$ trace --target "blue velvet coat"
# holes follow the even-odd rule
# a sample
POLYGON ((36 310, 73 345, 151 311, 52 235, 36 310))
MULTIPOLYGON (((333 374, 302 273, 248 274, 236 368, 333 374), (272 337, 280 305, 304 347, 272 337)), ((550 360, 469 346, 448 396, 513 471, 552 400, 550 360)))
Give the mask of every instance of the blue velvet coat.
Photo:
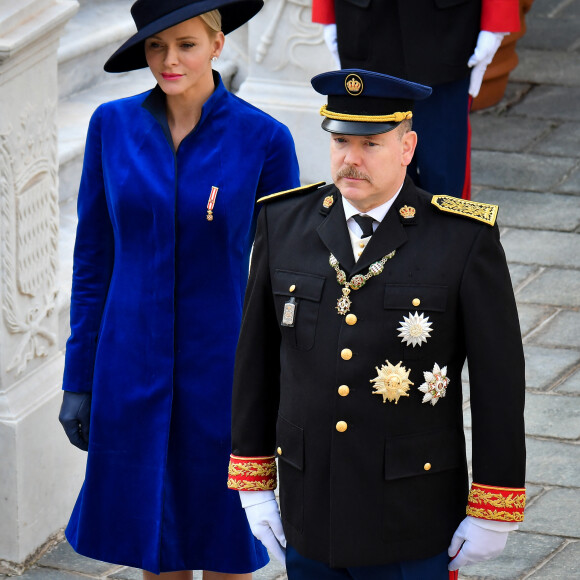
POLYGON ((94 558, 156 572, 189 569, 205 569, 233 573, 251 572, 267 563, 267 553, 250 531, 237 494, 225 488, 230 448, 231 389, 235 348, 238 336, 251 247, 255 229, 258 197, 299 185, 298 166, 291 135, 285 126, 228 92, 216 74, 216 90, 204 106, 199 123, 174 152, 165 112, 165 96, 158 87, 150 92, 99 106, 90 123, 78 204, 79 219, 75 246, 71 311, 71 335, 67 344, 63 389, 76 392, 92 392, 90 440, 85 481, 65 534, 76 552, 94 558), (211 221, 206 220, 208 200, 213 186, 219 187, 211 221))

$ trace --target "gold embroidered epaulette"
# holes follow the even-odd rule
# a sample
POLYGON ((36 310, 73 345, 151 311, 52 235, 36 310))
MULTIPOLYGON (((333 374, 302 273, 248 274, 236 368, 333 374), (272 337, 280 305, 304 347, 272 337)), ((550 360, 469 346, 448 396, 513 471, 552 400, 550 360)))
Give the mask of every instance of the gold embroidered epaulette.
POLYGON ((267 202, 282 198, 286 198, 304 194, 309 193, 316 190, 325 185, 325 181, 321 181, 316 183, 303 186, 296 188, 283 191, 271 194, 258 199, 257 201, 258 203, 267 202))
POLYGON ((467 200, 445 195, 433 195, 431 203, 442 211, 452 213, 469 217, 493 226, 497 216, 499 207, 497 205, 489 204, 467 200))
POLYGON ((231 455, 229 465, 227 486, 229 489, 246 491, 257 491, 274 490, 277 485, 277 470, 274 456, 260 457, 242 457, 231 455))
POLYGON ((498 521, 519 522, 523 521, 524 517, 524 511, 526 500, 526 493, 525 488, 511 488, 483 485, 473 482, 469 493, 466 514, 470 516, 478 518, 498 521))

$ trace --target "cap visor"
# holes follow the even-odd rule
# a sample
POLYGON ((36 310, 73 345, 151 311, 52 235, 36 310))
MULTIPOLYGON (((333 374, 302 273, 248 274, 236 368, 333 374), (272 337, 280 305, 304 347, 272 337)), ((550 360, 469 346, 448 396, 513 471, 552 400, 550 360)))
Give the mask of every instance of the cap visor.
POLYGON ((356 135, 360 136, 380 134, 388 132, 397 127, 400 123, 391 122, 387 123, 359 122, 335 120, 336 119, 325 118, 321 125, 324 130, 333 133, 348 135, 356 135))

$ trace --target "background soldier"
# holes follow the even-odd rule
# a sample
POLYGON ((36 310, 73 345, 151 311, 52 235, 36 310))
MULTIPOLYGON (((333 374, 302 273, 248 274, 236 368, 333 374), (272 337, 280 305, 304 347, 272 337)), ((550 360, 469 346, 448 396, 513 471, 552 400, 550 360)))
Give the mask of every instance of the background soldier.
POLYGON ((418 104, 414 112, 414 127, 422 138, 408 172, 416 184, 434 194, 446 194, 470 199, 470 140, 469 119, 470 97, 478 95, 486 67, 492 60, 506 33, 519 30, 519 0, 372 0, 312 0, 312 21, 325 24, 325 38, 338 63, 345 68, 362 68, 433 86, 433 96, 418 104))

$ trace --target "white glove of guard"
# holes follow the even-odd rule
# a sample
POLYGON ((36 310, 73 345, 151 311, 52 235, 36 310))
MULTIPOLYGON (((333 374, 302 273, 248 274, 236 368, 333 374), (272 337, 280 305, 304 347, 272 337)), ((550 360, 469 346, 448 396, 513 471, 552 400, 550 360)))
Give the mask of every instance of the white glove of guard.
POLYGON ((501 554, 506 544, 509 531, 519 528, 517 523, 486 520, 467 516, 458 527, 451 541, 448 551, 449 556, 453 558, 449 564, 448 569, 452 571, 464 566, 491 559, 501 554))
POLYGON ((337 31, 336 24, 327 24, 329 25, 324 25, 323 32, 325 42, 335 61, 337 68, 341 68, 339 55, 338 52, 337 35, 337 31))
POLYGON ((468 66, 473 68, 470 78, 469 94, 475 98, 479 93, 484 75, 487 67, 491 62, 503 39, 508 33, 493 32, 482 30, 479 34, 474 52, 467 62, 468 66))
POLYGON ((274 491, 269 490, 267 491, 239 491, 242 506, 245 510, 246 516, 253 534, 284 566, 285 564, 285 554, 286 540, 283 529, 278 504, 275 498, 274 491))

